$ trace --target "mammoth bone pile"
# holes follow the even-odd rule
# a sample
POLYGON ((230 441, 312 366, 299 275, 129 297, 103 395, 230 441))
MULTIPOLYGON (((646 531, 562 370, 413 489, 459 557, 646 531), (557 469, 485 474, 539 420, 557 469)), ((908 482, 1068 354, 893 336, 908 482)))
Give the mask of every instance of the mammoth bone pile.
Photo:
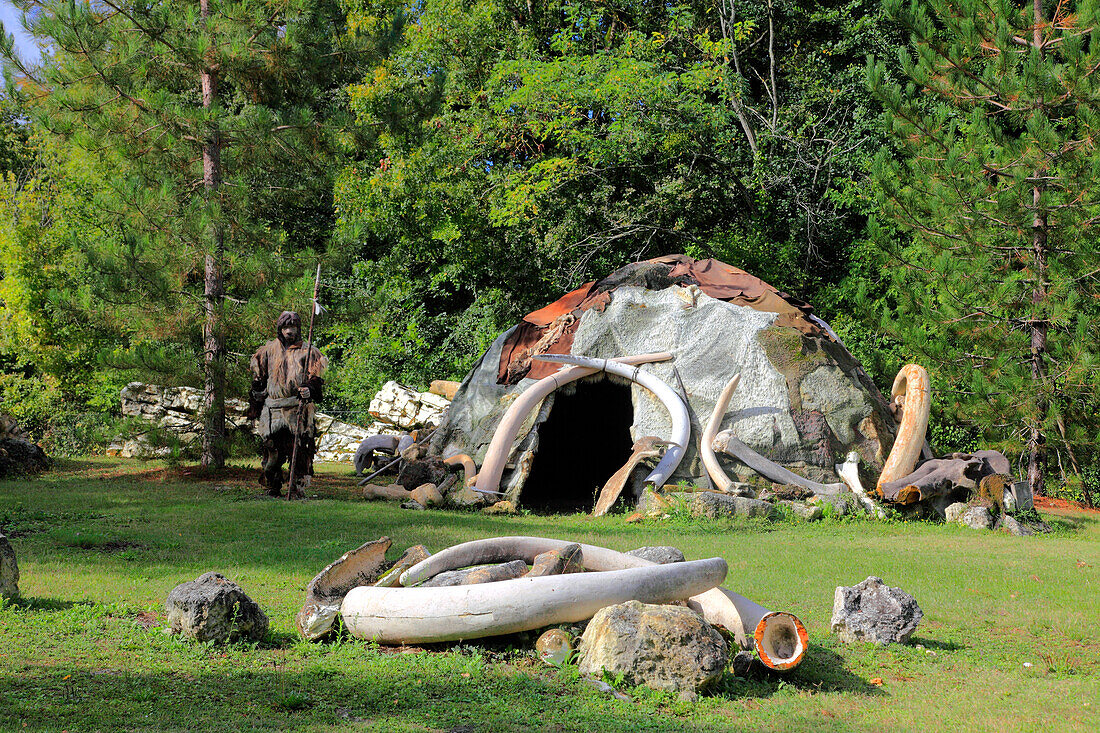
MULTIPOLYGON (((950 504, 974 498, 1000 508, 1028 503, 1014 500, 1010 463, 1002 454, 989 450, 934 459, 926 441, 931 399, 930 380, 924 368, 910 363, 900 370, 891 390, 890 408, 900 427, 879 477, 868 492, 860 476, 860 455, 852 451, 834 470, 841 482, 825 483, 807 478, 767 457, 740 440, 732 429, 720 430, 742 378, 739 373, 727 382, 696 440, 700 461, 711 488, 688 487, 696 495, 692 505, 709 506, 706 494, 726 494, 749 502, 751 510, 764 514, 775 508, 759 499, 797 504, 797 500, 826 501, 836 507, 861 506, 873 516, 886 516, 877 501, 900 508, 920 509, 943 519, 950 504), (719 459, 719 453, 750 470, 773 486, 732 481, 719 459)), ((631 382, 654 396, 668 416, 668 435, 643 435, 634 441, 632 454, 595 495, 592 513, 598 517, 612 510, 643 461, 652 460, 656 464, 632 490, 640 510, 659 513, 666 504, 658 493, 650 504, 645 495, 664 490, 692 443, 692 422, 686 396, 642 366, 674 359, 672 352, 661 352, 605 359, 569 354, 536 354, 533 361, 562 364, 560 370, 532 383, 512 400, 502 414, 478 468, 471 456, 459 453, 445 458, 428 454, 407 462, 395 485, 386 487, 366 486, 364 497, 398 499, 411 509, 447 503, 475 504, 509 497, 501 488, 503 472, 517 464, 516 452, 521 433, 550 394, 569 383, 603 373, 631 382), (448 471, 462 467, 464 481, 448 471)))
POLYGON ((799 665, 807 647, 807 634, 801 622, 790 613, 774 612, 720 586, 727 574, 727 563, 720 558, 659 564, 644 558, 596 546, 545 538, 516 536, 473 541, 453 546, 431 556, 421 545, 410 549, 392 566, 385 561, 388 537, 363 545, 325 568, 309 585, 306 602, 297 617, 297 626, 305 638, 318 639, 329 631, 338 614, 351 635, 383 644, 418 644, 476 639, 539 629, 558 624, 586 622, 602 609, 631 601, 653 604, 685 603, 708 623, 726 629, 743 650, 755 650, 763 665, 780 671, 799 665))

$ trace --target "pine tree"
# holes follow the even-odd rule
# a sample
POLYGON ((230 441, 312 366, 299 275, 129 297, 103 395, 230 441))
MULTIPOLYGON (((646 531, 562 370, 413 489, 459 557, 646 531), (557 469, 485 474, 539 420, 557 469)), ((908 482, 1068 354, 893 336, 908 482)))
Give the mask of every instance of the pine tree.
POLYGON ((86 193, 95 200, 98 218, 72 246, 84 251, 90 276, 83 304, 94 318, 117 324, 131 359, 149 364, 164 355, 180 355, 179 368, 199 367, 205 391, 202 464, 219 468, 224 462, 227 345, 236 337, 255 342, 256 326, 305 287, 305 261, 326 244, 320 227, 302 226, 277 210, 287 191, 298 197, 318 196, 331 213, 331 180, 316 158, 324 153, 323 123, 342 106, 331 94, 343 87, 351 53, 337 0, 198 0, 185 2, 15 0, 31 33, 46 41, 47 55, 38 67, 20 61, 6 32, 1 52, 15 72, 8 88, 31 110, 35 123, 68 145, 78 147, 105 172, 104 185, 86 193))
POLYGON ((1011 2, 1007 0, 914 0, 905 10, 897 0, 890 9, 911 31, 912 52, 901 56, 905 85, 888 79, 881 62, 869 66, 869 85, 886 106, 885 123, 901 154, 881 151, 873 167, 885 214, 909 237, 892 243, 884 227, 879 237, 899 264, 892 271, 898 302, 890 326, 928 365, 962 417, 1026 461, 1028 484, 1041 494, 1051 449, 1077 466, 1075 447, 1095 445, 1096 416, 1081 408, 1097 401, 1097 304, 1100 297, 1100 250, 1094 228, 1100 208, 1098 130, 1100 107, 1100 19, 1095 2, 1011 2))

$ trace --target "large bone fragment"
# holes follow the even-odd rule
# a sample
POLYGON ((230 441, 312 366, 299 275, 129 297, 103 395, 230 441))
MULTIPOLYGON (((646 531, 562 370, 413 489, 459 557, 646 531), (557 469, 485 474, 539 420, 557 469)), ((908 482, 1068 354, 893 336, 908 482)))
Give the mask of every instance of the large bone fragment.
POLYGON ((900 504, 909 504, 936 499, 953 493, 959 490, 974 491, 979 487, 981 481, 990 476, 1011 474, 1011 465, 1007 458, 997 451, 984 450, 971 454, 954 453, 944 458, 925 461, 910 474, 892 482, 880 483, 879 492, 885 500, 900 504))
POLYGON ((714 451, 725 453, 735 458, 766 478, 776 483, 796 485, 814 492, 816 494, 835 494, 847 491, 844 483, 823 484, 800 476, 766 458, 747 446, 734 436, 732 431, 726 430, 717 434, 711 446, 714 451))
MULTIPOLYGON (((599 372, 599 368, 574 366, 566 368, 540 380, 525 390, 509 407, 502 418, 494 434, 477 477, 474 490, 486 494, 499 494, 499 484, 509 455, 519 430, 527 416, 549 394, 565 384, 599 372)), ((638 364, 667 360, 673 357, 667 352, 621 357, 615 360, 623 364, 638 364)))
POLYGON ((690 422, 686 405, 682 398, 665 383, 654 375, 640 370, 636 367, 631 368, 619 362, 574 355, 552 355, 544 354, 532 357, 536 360, 569 364, 598 369, 630 380, 649 390, 663 405, 668 412, 672 421, 672 434, 669 440, 669 445, 662 459, 646 478, 645 483, 659 489, 679 465, 690 436, 690 422))
POLYGON ((930 412, 930 381, 927 371, 919 365, 906 364, 899 372, 894 381, 891 392, 892 401, 900 407, 902 412, 896 439, 876 485, 877 492, 882 495, 884 484, 896 481, 913 473, 925 442, 930 412))
POLYGON ((320 571, 309 583, 305 602, 295 619, 298 630, 306 639, 315 640, 325 635, 330 630, 345 595, 353 588, 374 582, 386 564, 385 556, 393 541, 388 537, 381 537, 346 553, 320 571))
POLYGON ((669 565, 657 565, 605 572, 518 578, 494 583, 436 588, 392 588, 358 587, 345 597, 341 612, 346 627, 354 636, 386 644, 417 644, 472 639, 518 632, 560 623, 572 623, 586 620, 604 607, 632 600, 660 604, 683 599, 716 586, 726 577, 727 565, 721 557, 669 565))
POLYGON ((845 463, 834 465, 835 470, 853 492, 856 497, 872 515, 881 519, 885 519, 885 512, 873 502, 862 485, 859 475, 858 469, 860 457, 857 452, 853 451, 848 453, 845 463))
POLYGON ((668 442, 654 436, 645 436, 634 443, 632 453, 625 464, 610 478, 601 490, 592 513, 595 516, 603 516, 610 510, 619 497, 635 467, 644 459, 658 457, 663 446, 668 446, 668 442))
MULTIPOLYGON (((800 663, 808 644, 805 628, 794 615, 782 612, 773 612, 727 589, 716 587, 691 597, 688 603, 710 623, 722 626, 730 631, 743 649, 755 649, 763 662, 769 667, 780 670, 791 669, 800 663)), ((554 539, 524 536, 514 536, 472 541, 448 548, 409 569, 401 577, 401 585, 412 586, 442 572, 475 564, 505 562, 519 558, 529 562, 538 555, 549 550, 567 547, 572 543, 554 539)), ((635 556, 596 546, 580 544, 584 566, 589 570, 607 571, 651 566, 656 563, 635 556)))

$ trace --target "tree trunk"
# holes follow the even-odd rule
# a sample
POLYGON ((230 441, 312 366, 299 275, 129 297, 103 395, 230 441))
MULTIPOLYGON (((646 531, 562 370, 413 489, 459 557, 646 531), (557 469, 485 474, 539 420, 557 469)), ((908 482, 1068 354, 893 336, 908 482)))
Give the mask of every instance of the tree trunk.
POLYGON ((1035 272, 1035 286, 1032 296, 1033 313, 1029 323, 1030 337, 1030 367, 1032 386, 1032 415, 1027 444, 1028 462, 1027 480, 1033 495, 1042 495, 1045 454, 1045 437, 1042 424, 1048 408, 1048 400, 1043 382, 1045 374, 1044 360, 1047 352, 1047 323, 1043 316, 1042 309, 1047 296, 1045 286, 1047 250, 1047 224, 1045 214, 1039 210, 1041 191, 1037 185, 1033 190, 1033 200, 1035 207, 1035 215, 1033 227, 1033 252, 1035 272))
MULTIPOLYGON (((211 468, 223 468, 225 461, 225 348, 222 324, 223 287, 222 262, 224 249, 223 230, 219 218, 220 214, 211 218, 209 250, 205 258, 204 297, 204 389, 203 412, 204 417, 202 465, 211 468)), ((220 131, 217 123, 212 123, 202 146, 204 188, 208 205, 217 202, 221 184, 221 148, 220 131)), ((217 68, 209 64, 201 73, 202 101, 204 109, 212 107, 217 99, 217 68)), ((200 0, 200 14, 204 24, 210 13, 209 0, 200 0)))
MULTIPOLYGON (((1047 324, 1042 311, 1047 296, 1045 285, 1047 262, 1047 221, 1045 212, 1040 209, 1042 188, 1037 183, 1032 190, 1034 211, 1032 243, 1035 273, 1035 286, 1032 296, 1033 313, 1029 322, 1030 338, 1030 366, 1032 385, 1032 401, 1033 415, 1029 430, 1027 445, 1028 462, 1027 481, 1034 496, 1042 495, 1045 457, 1045 436, 1043 432, 1043 423, 1048 407, 1048 402, 1043 382, 1045 371, 1044 360, 1047 350, 1047 324)), ((1043 21, 1042 0, 1033 0, 1033 45, 1041 54, 1043 21)), ((1036 171, 1036 180, 1041 180, 1041 171, 1036 171)))

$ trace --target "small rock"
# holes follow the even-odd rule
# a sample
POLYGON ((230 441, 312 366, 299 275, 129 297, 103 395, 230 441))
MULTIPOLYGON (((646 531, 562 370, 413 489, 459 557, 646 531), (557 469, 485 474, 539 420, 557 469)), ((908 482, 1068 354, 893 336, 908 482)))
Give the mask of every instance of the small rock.
POLYGON ((774 518, 778 514, 778 510, 771 504, 766 501, 722 494, 711 492, 701 492, 694 495, 691 506, 693 516, 704 516, 708 518, 743 517, 749 518, 754 517, 774 518))
POLYGON ((176 586, 169 594, 166 601, 169 633, 177 633, 200 642, 207 641, 222 643, 243 639, 257 641, 263 639, 268 627, 268 618, 254 601, 248 597, 238 585, 219 573, 209 571, 196 579, 176 586))
POLYGON ((45 470, 52 465, 52 461, 38 445, 22 438, 16 437, 0 437, 0 478, 7 478, 13 476, 33 475, 45 470))
POLYGON ((904 643, 912 635, 923 616, 921 609, 913 597, 898 588, 886 586, 880 578, 871 576, 853 587, 836 587, 831 627, 843 642, 870 641, 883 645, 890 643, 904 643))
POLYGON ((614 675, 622 674, 627 684, 644 684, 655 689, 673 691, 690 697, 714 683, 721 677, 728 661, 728 647, 721 634, 694 612, 684 607, 643 604, 637 600, 610 606, 597 612, 587 626, 581 641, 579 671, 583 675, 599 676, 604 670, 614 675))
POLYGON ((818 505, 824 509, 824 505, 830 505, 833 511, 833 515, 837 517, 843 517, 854 512, 856 506, 854 496, 841 494, 839 495, 818 495, 819 500, 818 505))
POLYGON ((968 508, 968 504, 961 502, 955 502, 946 507, 945 514, 946 522, 951 523, 959 521, 968 508))
POLYGON ((795 516, 804 521, 810 522, 819 520, 823 517, 824 513, 821 507, 816 505, 811 505, 798 501, 784 501, 780 502, 791 509, 795 516))
POLYGON ((773 486, 772 492, 777 499, 791 501, 802 501, 813 496, 814 492, 811 490, 800 486, 787 484, 773 486))
POLYGON ((426 506, 417 501, 413 500, 409 500, 400 504, 401 508, 406 509, 417 511, 425 510, 426 506))
POLYGON ((443 572, 421 583, 419 587, 436 587, 466 585, 508 580, 520 577, 527 573, 528 567, 523 560, 515 560, 503 564, 478 566, 471 568, 443 572))
POLYGON ((646 488, 639 499, 637 505, 638 512, 648 516, 659 515, 667 512, 673 507, 668 497, 659 494, 650 488, 646 488))
POLYGON ((625 554, 645 559, 658 564, 667 564, 685 561, 685 556, 678 548, 670 546, 646 546, 629 551, 625 554))
POLYGON ((425 483, 412 490, 410 498, 425 507, 432 506, 440 506, 443 502, 443 496, 434 483, 425 483))
POLYGON ((397 478, 396 483, 408 490, 412 490, 426 483, 430 483, 437 486, 448 476, 449 472, 442 459, 434 456, 410 459, 415 452, 420 450, 420 446, 411 446, 401 454, 404 461, 397 478))
POLYGON ((565 631, 555 628, 547 631, 540 636, 535 646, 539 659, 550 666, 560 666, 568 662, 572 655, 573 649, 572 637, 565 631))
POLYGON ((753 652, 745 651, 738 651, 731 663, 730 667, 734 675, 742 678, 757 677, 764 673, 767 668, 761 663, 753 652))
POLYGON ((1021 523, 1010 515, 1006 515, 1000 520, 995 528, 1016 536, 1028 536, 1036 534, 1033 530, 1026 525, 1021 523))
POLYGON ((515 514, 517 511, 516 505, 511 501, 504 500, 491 505, 483 509, 483 513, 490 514, 515 514))
POLYGON ((0 533, 0 596, 10 599, 18 597, 19 593, 18 585, 19 571, 15 551, 6 536, 0 533))
POLYGON ((573 543, 559 549, 547 551, 536 556, 533 561, 530 571, 526 573, 526 577, 537 577, 584 572, 582 551, 579 544, 573 543))
POLYGON ((987 530, 992 528, 994 521, 989 509, 983 506, 976 506, 968 508, 961 516, 959 522, 973 529, 987 530))

